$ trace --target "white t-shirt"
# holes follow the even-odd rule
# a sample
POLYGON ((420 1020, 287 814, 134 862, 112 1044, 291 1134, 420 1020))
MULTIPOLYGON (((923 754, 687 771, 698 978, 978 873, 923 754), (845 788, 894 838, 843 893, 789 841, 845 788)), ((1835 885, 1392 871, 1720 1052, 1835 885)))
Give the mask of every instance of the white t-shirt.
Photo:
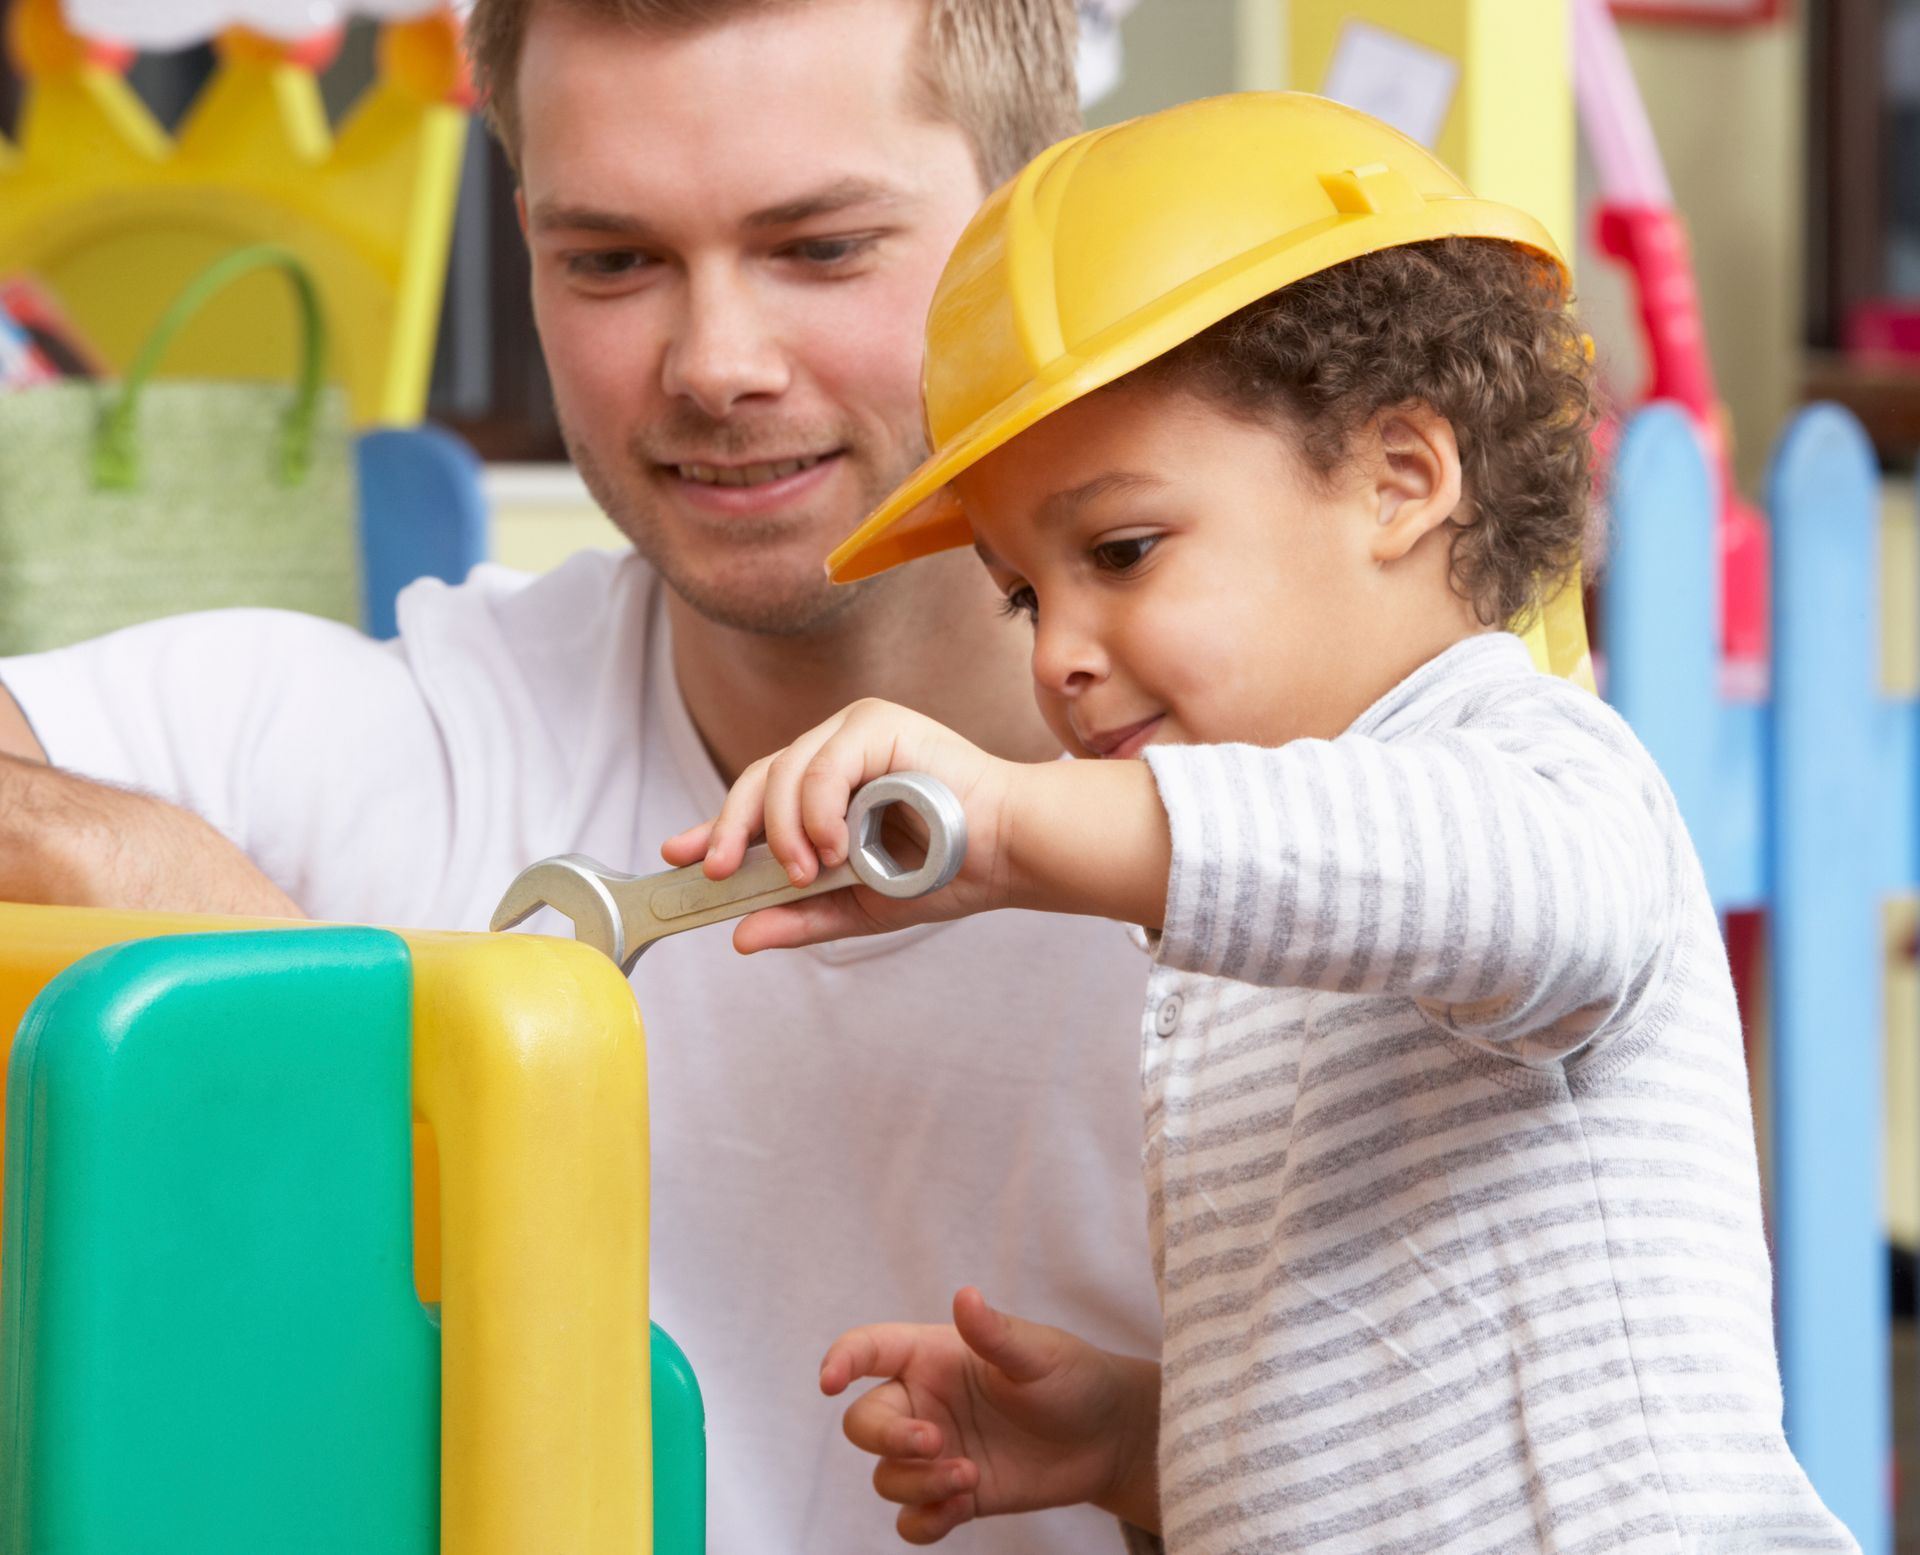
MULTIPOLYGON (((977 1282, 996 1304, 1134 1354, 1157 1355, 1159 1330, 1139 1169, 1137 1022, 1149 967, 1119 927, 1105 922, 1007 912, 803 951, 740 958, 719 926, 649 949, 633 976, 649 1039, 653 1177, 652 1308, 699 1374, 709 1415, 709 1547, 718 1555, 899 1550, 891 1512, 870 1487, 872 1461, 842 1439, 839 1402, 818 1395, 816 1363, 835 1334, 862 1321, 946 1319, 953 1290, 977 1282)), ((505 884, 532 859, 572 850, 639 872, 659 867, 658 842, 716 811, 724 792, 675 687, 662 586, 637 557, 588 552, 538 580, 486 566, 458 589, 423 581, 400 598, 401 638, 383 645, 321 620, 256 610, 177 618, 0 667, 53 762, 79 773, 146 788, 198 811, 250 853, 310 914, 330 920, 482 930, 505 884)), ((1112 1521, 1086 1509, 983 1522, 955 1537, 956 1548, 1009 1555, 1118 1547, 1112 1521)))

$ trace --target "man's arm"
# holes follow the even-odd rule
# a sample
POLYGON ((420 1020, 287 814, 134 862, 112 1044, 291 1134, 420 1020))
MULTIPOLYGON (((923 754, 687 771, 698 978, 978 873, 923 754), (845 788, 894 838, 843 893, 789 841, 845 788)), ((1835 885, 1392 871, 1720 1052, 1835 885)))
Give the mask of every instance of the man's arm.
POLYGON ((0 754, 42 764, 46 763, 46 754, 19 705, 4 685, 0 683, 0 754))
POLYGON ((14 697, 0 685, 0 899, 50 905, 288 917, 304 917, 299 907, 235 846, 199 817, 155 798, 83 779, 48 766, 44 751, 14 697))

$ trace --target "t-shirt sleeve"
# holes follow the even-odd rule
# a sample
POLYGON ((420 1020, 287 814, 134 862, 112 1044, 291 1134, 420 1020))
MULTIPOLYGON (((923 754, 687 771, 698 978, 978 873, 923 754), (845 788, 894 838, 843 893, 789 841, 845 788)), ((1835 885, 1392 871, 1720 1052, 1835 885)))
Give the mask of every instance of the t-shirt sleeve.
POLYGON ((450 802, 445 751, 435 720, 401 652, 339 624, 279 610, 230 610, 170 618, 133 627, 74 647, 0 661, 0 680, 16 699, 52 763, 76 774, 153 794, 199 814, 240 847, 305 910, 317 917, 410 925, 427 911, 446 863, 450 802))
POLYGON ((1629 1025, 1653 990, 1676 931, 1686 840, 1665 784, 1615 716, 1593 701, 1590 711, 1531 726, 1439 729, 1388 740, 1351 734, 1332 741, 1299 740, 1277 749, 1235 745, 1149 748, 1146 752, 1169 816, 1173 846, 1167 920, 1157 951, 1164 964, 1261 985, 1408 997, 1456 1036, 1525 1063, 1556 1063, 1629 1025))

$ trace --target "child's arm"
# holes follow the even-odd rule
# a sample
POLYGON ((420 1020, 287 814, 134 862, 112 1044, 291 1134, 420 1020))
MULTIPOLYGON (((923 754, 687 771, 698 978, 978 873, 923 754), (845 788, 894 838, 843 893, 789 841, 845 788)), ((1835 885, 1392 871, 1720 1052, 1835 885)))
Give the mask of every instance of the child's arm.
POLYGON ((959 797, 967 813, 969 840, 964 868, 949 887, 929 897, 899 902, 858 887, 751 914, 735 928, 735 945, 743 951, 795 946, 1008 907, 1088 914, 1157 926, 1164 908, 1170 855, 1167 819, 1150 773, 1140 762, 1015 763, 995 758, 933 720, 898 706, 872 700, 854 704, 783 750, 752 764, 736 781, 717 819, 667 841, 661 853, 679 866, 705 858, 709 876, 722 879, 736 870, 752 838, 761 832, 798 884, 846 858, 849 843, 844 815, 855 788, 888 772, 921 771, 942 779, 959 797))
POLYGON ((1564 710, 1537 739, 1458 730, 1387 741, 1365 737, 1296 741, 1278 749, 1235 745, 1149 747, 1144 761, 1015 764, 993 758, 930 719, 886 703, 860 702, 741 776, 716 822, 673 839, 662 852, 680 864, 705 856, 715 877, 731 873, 758 829, 801 881, 846 855, 845 810, 853 788, 887 771, 924 770, 950 783, 969 813, 968 859, 953 886, 928 898, 897 903, 858 887, 750 915, 734 933, 741 950, 791 946, 1008 906, 1101 915, 1164 930, 1159 957, 1177 968, 1263 985, 1410 996, 1450 1030, 1521 1058, 1550 1061, 1580 1047, 1652 984, 1642 972, 1672 946, 1672 878, 1685 838, 1655 769, 1601 703, 1564 710))
POLYGON ((834 1342, 821 1365, 822 1392, 838 1396, 858 1377, 887 1378, 848 1407, 843 1426, 852 1443, 880 1458, 873 1477, 879 1495, 902 1506, 896 1526, 910 1543, 931 1543, 973 1518, 1089 1502, 1151 1532, 1158 1527, 1156 1463, 1159 1369, 1153 1362, 1112 1354, 1063 1331, 996 1312, 974 1288, 955 1296, 953 1326, 886 1324, 854 1329, 834 1342))
POLYGON ((1554 1062, 1627 1023, 1663 986, 1658 967, 1682 949, 1678 927, 1690 846, 1658 771, 1602 703, 1564 705, 1528 731, 1445 730, 1388 741, 1352 736, 1265 749, 1244 746, 1168 747, 1146 753, 1171 821, 1172 857, 1160 960, 1181 969, 1257 984, 1412 997, 1431 1019, 1460 1036, 1526 1062, 1554 1062))

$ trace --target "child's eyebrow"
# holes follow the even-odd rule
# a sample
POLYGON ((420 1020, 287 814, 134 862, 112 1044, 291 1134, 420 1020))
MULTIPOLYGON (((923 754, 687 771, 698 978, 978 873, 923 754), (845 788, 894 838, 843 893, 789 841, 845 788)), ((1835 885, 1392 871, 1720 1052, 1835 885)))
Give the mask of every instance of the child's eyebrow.
POLYGON ((1168 483, 1157 477, 1142 473, 1123 471, 1110 471, 1072 488, 1051 495, 1040 504, 1036 512, 1036 522, 1043 526, 1063 521, 1094 500, 1114 494, 1162 488, 1168 483))

